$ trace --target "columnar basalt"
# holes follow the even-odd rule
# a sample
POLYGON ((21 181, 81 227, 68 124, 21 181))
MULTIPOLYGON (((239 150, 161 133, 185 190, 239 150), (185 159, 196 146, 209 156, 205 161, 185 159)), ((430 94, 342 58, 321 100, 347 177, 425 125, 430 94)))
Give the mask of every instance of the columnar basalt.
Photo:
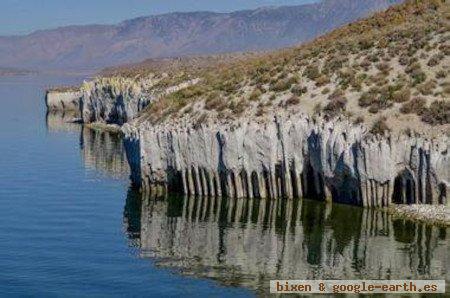
POLYGON ((396 203, 448 204, 447 195, 450 184, 450 159, 448 153, 448 137, 444 136, 431 140, 418 136, 395 135, 377 136, 370 134, 363 125, 355 125, 341 119, 329 122, 304 116, 289 117, 276 117, 272 120, 260 123, 251 121, 245 122, 205 124, 198 128, 188 124, 151 126, 145 122, 139 125, 126 124, 123 128, 128 159, 131 167, 133 182, 147 191, 160 194, 170 191, 180 191, 188 195, 205 196, 280 198, 307 197, 363 206, 381 207, 396 203))

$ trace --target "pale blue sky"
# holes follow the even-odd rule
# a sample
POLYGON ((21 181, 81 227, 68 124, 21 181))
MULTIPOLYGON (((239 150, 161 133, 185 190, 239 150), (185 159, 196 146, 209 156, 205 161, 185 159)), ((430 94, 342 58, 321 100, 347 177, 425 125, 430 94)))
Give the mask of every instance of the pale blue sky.
POLYGON ((190 11, 205 10, 221 12, 254 8, 262 6, 295 5, 313 2, 318 0, 0 0, 0 35, 25 34, 35 30, 75 24, 90 24, 94 23, 107 24, 117 23, 123 20, 141 16, 177 11, 190 11))

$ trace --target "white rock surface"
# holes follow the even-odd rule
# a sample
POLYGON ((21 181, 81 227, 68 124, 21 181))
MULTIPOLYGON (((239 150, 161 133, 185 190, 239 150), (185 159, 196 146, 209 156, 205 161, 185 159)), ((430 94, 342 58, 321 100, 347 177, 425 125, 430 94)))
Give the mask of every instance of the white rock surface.
POLYGON ((314 120, 305 116, 274 118, 263 123, 250 122, 219 123, 204 125, 196 130, 188 122, 175 126, 165 125, 153 126, 145 122, 137 127, 127 123, 123 128, 128 159, 132 170, 132 181, 145 189, 159 193, 179 187, 182 192, 191 195, 200 195, 240 197, 284 197, 305 196, 364 206, 389 206, 392 202, 403 203, 417 203, 448 204, 447 195, 450 184, 450 160, 448 152, 449 139, 445 135, 432 141, 418 136, 373 136, 362 126, 356 126, 344 120, 327 122, 320 119, 314 120))
POLYGON ((64 91, 66 92, 58 91, 53 91, 49 90, 46 94, 45 100, 46 102, 47 110, 51 112, 62 111, 69 111, 74 112, 74 111, 78 112, 80 110, 82 93, 81 91, 64 91))
POLYGON ((154 100, 168 94, 181 90, 199 82, 199 79, 188 80, 177 85, 160 88, 154 86, 160 79, 151 78, 139 79, 134 79, 118 77, 110 78, 98 78, 92 81, 84 82, 78 91, 48 91, 46 97, 47 106, 49 111, 78 111, 84 123, 92 123, 96 122, 101 123, 122 125, 136 117, 146 106, 154 100))

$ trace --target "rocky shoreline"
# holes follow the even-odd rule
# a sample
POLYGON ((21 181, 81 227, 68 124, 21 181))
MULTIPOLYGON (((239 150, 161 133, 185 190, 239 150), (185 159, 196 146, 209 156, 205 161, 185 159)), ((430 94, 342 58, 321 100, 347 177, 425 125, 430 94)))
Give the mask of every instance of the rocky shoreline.
POLYGON ((413 205, 395 205, 388 208, 388 212, 396 216, 403 218, 420 221, 428 223, 442 225, 446 226, 450 226, 450 209, 448 206, 440 205, 421 205, 415 204, 413 205))
MULTIPOLYGON (((368 207, 394 207, 397 213, 410 214, 409 217, 441 221, 441 205, 448 205, 450 157, 448 153, 449 138, 444 135, 429 140, 426 136, 399 134, 372 135, 364 124, 355 124, 342 117, 332 120, 300 114, 292 115, 273 115, 262 120, 209 121, 198 124, 186 120, 176 123, 155 125, 135 117, 142 108, 142 93, 134 91, 125 96, 131 89, 124 84, 121 88, 111 86, 109 82, 87 84, 93 89, 76 92, 62 92, 59 100, 73 102, 74 93, 79 97, 79 112, 84 124, 99 129, 112 129, 122 131, 133 184, 144 191, 160 196, 171 191, 197 196, 210 196, 280 198, 303 197, 368 207), (419 209, 403 208, 393 204, 418 204, 436 207, 436 212, 419 209), (416 216, 417 210, 424 210, 424 216, 416 216), (86 100, 92 104, 84 104, 86 100)), ((54 102, 58 95, 53 92, 47 94, 47 103, 54 102)), ((58 107, 64 109, 70 104, 63 104, 58 107)))

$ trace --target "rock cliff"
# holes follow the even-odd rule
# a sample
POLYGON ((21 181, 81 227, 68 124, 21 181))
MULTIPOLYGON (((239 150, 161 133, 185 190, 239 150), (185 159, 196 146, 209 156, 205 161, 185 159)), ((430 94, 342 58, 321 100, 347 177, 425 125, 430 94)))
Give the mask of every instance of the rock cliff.
POLYGON ((49 112, 77 112, 83 123, 96 123, 115 124, 120 126, 136 117, 149 103, 165 95, 173 93, 197 83, 199 79, 194 79, 182 81, 174 85, 164 86, 160 86, 157 84, 167 77, 166 73, 157 77, 151 76, 138 79, 123 77, 113 77, 97 78, 91 81, 86 81, 79 87, 73 87, 69 90, 49 90, 46 94, 46 104, 49 112))
POLYGON ((188 195, 276 198, 308 197, 363 206, 387 206, 393 203, 415 203, 448 204, 447 197, 450 184, 450 159, 448 153, 448 136, 430 140, 420 136, 394 135, 376 136, 371 134, 361 125, 355 125, 344 120, 326 121, 305 116, 293 117, 276 117, 265 122, 247 121, 238 121, 227 124, 217 122, 194 127, 188 123, 176 125, 124 124, 123 129, 125 136, 125 146, 132 173, 133 182, 148 191, 159 194, 169 191, 180 191, 188 195))

